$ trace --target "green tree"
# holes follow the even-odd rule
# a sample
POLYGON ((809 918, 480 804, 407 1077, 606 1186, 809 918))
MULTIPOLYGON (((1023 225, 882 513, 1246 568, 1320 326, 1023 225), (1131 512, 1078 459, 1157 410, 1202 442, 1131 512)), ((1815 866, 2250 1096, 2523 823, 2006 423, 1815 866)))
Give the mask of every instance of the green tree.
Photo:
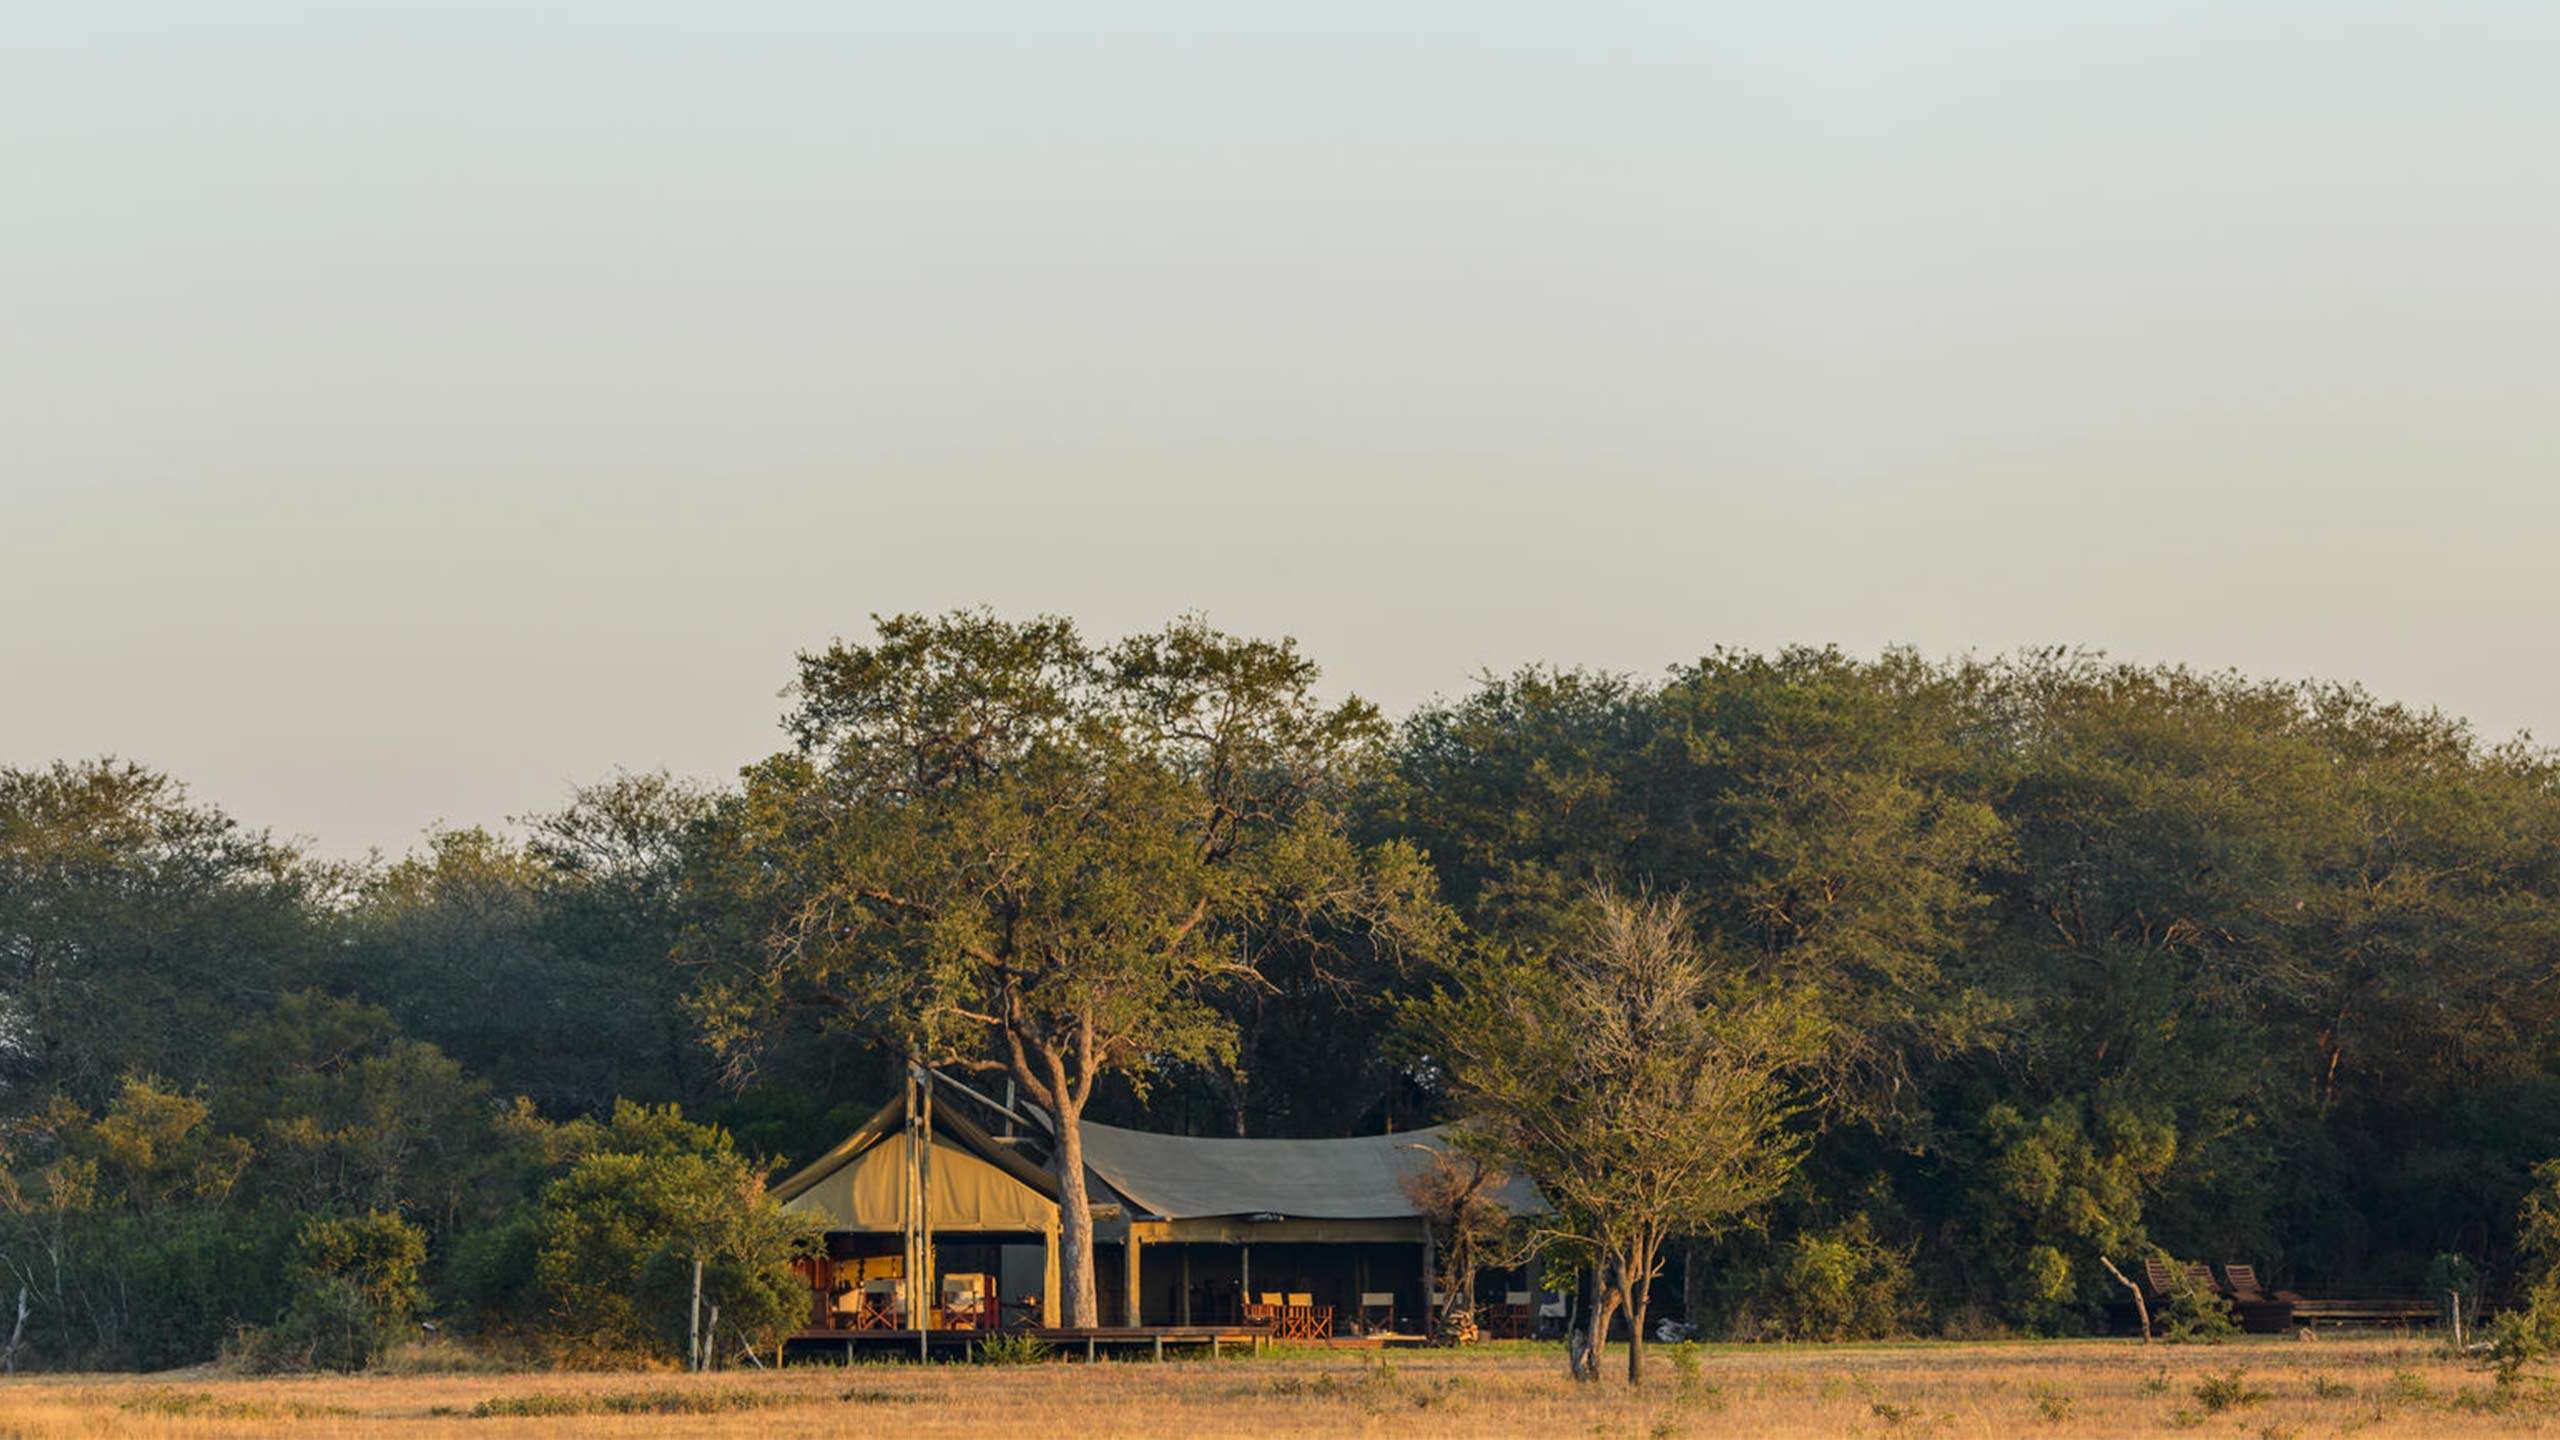
POLYGON ((2109 1285, 2101 1257, 2134 1257, 2150 1249, 2143 1219, 2145 1202, 2171 1172, 2178 1153, 2175 1128, 2164 1119, 2121 1105, 2092 1106, 2062 1098, 2029 1115, 2007 1101, 1992 1105, 1982 1118, 1984 1147, 1967 1211, 1971 1237, 1998 1280, 1996 1293, 2007 1320, 2050 1329, 2075 1310, 2095 1309, 2109 1285))
POLYGON ((255 1145, 251 1182, 259 1195, 305 1213, 391 1212, 441 1228, 479 1217, 494 1204, 493 1190, 507 1184, 508 1155, 492 1124, 495 1111, 488 1087, 432 1045, 402 1036, 386 1010, 307 990, 283 996, 272 1011, 232 1032, 216 1098, 222 1125, 255 1145))
POLYGON ((395 1214, 377 1211, 339 1217, 314 1217, 304 1222, 296 1235, 287 1277, 292 1299, 276 1325, 251 1333, 241 1351, 254 1368, 360 1370, 372 1365, 400 1336, 427 1300, 421 1277, 426 1255, 426 1232, 395 1214))
POLYGON ((1673 1237, 1710 1235, 1778 1193, 1802 1151, 1785 1126, 1795 1107, 1781 1071, 1813 1058, 1820 1031, 1799 997, 1753 984, 1701 953, 1686 906, 1677 900, 1596 892, 1567 943, 1544 961, 1495 956, 1461 969, 1455 987, 1440 989, 1417 1005, 1414 1018, 1467 1121, 1459 1143, 1534 1181, 1552 1211, 1535 1222, 1545 1239, 1590 1259, 1596 1290, 1584 1344, 1574 1347, 1577 1378, 1592 1378, 1615 1314, 1624 1306, 1630 1323, 1629 1381, 1640 1380, 1649 1286, 1673 1237))
POLYGON ((240 1016, 264 1011, 282 991, 312 982, 329 943, 324 913, 345 877, 187 797, 179 783, 134 764, 102 760, 29 769, 0 768, 0 1113, 31 1114, 57 1093, 92 1108, 113 1099, 126 1075, 149 1073, 186 1085, 210 1079, 208 1036, 222 1036, 240 1016))
POLYGON ((58 1096, 41 1115, 19 1126, 0 1155, 0 1276, 31 1311, 24 1340, 44 1358, 105 1368, 166 1366, 207 1358, 235 1323, 262 1321, 274 1312, 282 1233, 238 1193, 251 1156, 247 1142, 215 1131, 204 1101, 145 1077, 129 1078, 105 1108, 91 1113, 58 1096))
POLYGON ((1345 834, 1338 791, 1384 733, 1374 710, 1357 700, 1326 707, 1312 698, 1317 669, 1289 644, 1232 639, 1191 620, 1097 651, 1059 618, 1017 623, 966 613, 881 619, 874 645, 837 644, 801 659, 797 704, 786 720, 797 747, 750 769, 700 877, 730 921, 698 933, 690 953, 709 967, 700 1008, 717 1043, 742 1062, 799 1016, 939 1062, 1005 1072, 1054 1121, 1066 1324, 1095 1323, 1092 1229, 1079 1126, 1099 1080, 1116 1073, 1140 1084, 1172 1063, 1233 1063, 1233 1022, 1210 1001, 1218 986, 1255 983, 1258 960, 1278 936, 1302 945, 1341 932, 1390 943, 1438 923, 1423 870, 1400 848, 1364 853, 1345 834))
POLYGON ((816 1223, 785 1211, 767 1194, 763 1170, 737 1154, 725 1132, 684 1122, 672 1108, 655 1110, 619 1105, 613 1126, 590 1131, 573 1142, 591 1147, 543 1192, 531 1237, 532 1275, 548 1332, 565 1348, 592 1353, 673 1352, 687 1333, 691 1274, 696 1263, 703 1267, 705 1296, 729 1331, 767 1344, 805 1314, 807 1291, 789 1265, 818 1242, 816 1223))

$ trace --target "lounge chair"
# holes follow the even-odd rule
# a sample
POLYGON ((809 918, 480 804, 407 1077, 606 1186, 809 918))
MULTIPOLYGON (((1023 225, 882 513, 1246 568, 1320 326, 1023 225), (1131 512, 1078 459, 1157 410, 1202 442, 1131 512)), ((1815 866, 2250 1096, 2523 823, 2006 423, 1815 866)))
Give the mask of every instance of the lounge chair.
POLYGON ((2227 1263, 2222 1268, 2225 1281, 2224 1291, 2239 1313, 2243 1329, 2250 1333, 2281 1334, 2293 1329, 2296 1304, 2303 1298, 2291 1292, 2270 1292, 2259 1281, 2253 1266, 2227 1263))

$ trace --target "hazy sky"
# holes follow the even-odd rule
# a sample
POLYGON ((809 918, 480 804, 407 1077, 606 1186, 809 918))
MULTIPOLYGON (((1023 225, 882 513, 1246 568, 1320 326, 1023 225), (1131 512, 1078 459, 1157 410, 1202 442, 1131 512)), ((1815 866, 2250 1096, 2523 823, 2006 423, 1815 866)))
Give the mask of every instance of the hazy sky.
POLYGON ((2560 738, 2553 624, 2560 443, 2560 5, 2537 3, 1447 3, 531 3, 80 2, 13 9, 0 79, 0 764, 115 752, 175 771, 237 815, 346 853, 407 846, 423 826, 543 810, 616 766, 718 775, 771 748, 791 655, 884 611, 969 604, 1068 612, 1108 635, 1199 608, 1231 630, 1298 635, 1339 682, 1397 707, 1534 658, 1651 671, 1719 644, 1994 651, 2055 641, 2271 675, 2359 678, 2382 694, 2560 738))

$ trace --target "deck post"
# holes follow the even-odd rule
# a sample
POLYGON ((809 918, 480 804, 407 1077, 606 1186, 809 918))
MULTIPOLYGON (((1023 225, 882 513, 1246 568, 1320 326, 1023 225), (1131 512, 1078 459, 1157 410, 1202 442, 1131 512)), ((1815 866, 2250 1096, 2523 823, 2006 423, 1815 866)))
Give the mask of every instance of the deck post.
MULTIPOLYGON (((1240 1305, 1249 1305, 1253 1303, 1253 1298, 1250 1263, 1252 1246, 1250 1241, 1240 1242, 1241 1257, 1240 1262, 1240 1305)), ((1237 1318, 1241 1321, 1245 1313, 1240 1309, 1237 1318)))
POLYGON ((1162 1363, 1164 1350, 1164 1337, 1159 1333, 1153 1337, 1154 1359, 1157 1363, 1162 1363))
POLYGON ((1141 1302, 1141 1242, 1136 1226, 1133 1222, 1128 1228, 1124 1250, 1125 1284, 1125 1324, 1132 1327, 1143 1325, 1141 1302))
POLYGON ((1177 1307, 1178 1323, 1186 1326, 1193 1323, 1191 1296, 1191 1245, 1187 1243, 1181 1246, 1179 1272, 1180 1293, 1177 1307))

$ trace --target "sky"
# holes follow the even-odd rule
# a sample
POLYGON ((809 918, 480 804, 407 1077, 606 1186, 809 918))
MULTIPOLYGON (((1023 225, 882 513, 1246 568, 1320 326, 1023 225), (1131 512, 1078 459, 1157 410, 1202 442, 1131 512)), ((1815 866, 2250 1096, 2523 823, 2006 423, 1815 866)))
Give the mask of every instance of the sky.
POLYGON ((1297 637, 1343 688, 1399 709, 1533 660, 1652 673, 1720 645, 1987 654, 2052 643, 2267 676, 2358 680, 2385 697, 2560 738, 2553 625, 2560 449, 2560 7, 2538 4, 1955 0, 1884 3, 1023 3, 86 1, 13 13, 0 54, 0 766, 114 753, 170 771, 243 820, 348 856, 409 848, 425 828, 541 812, 620 767, 719 778, 773 748, 794 652, 867 632, 870 614, 971 605, 1072 615, 1106 638, 1197 610, 1230 631, 1297 637))

